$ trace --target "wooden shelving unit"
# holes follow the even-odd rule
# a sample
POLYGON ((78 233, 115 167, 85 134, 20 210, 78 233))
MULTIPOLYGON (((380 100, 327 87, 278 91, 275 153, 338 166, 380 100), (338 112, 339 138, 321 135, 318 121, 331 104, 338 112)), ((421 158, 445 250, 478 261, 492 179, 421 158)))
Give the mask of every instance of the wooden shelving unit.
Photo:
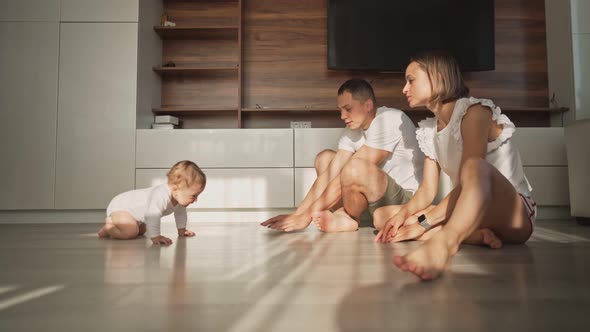
POLYGON ((151 109, 154 114, 179 116, 187 128, 209 128, 211 124, 225 128, 240 128, 241 84, 241 26, 242 4, 241 0, 163 0, 164 10, 168 16, 168 20, 174 22, 177 26, 154 26, 153 29, 162 40, 162 64, 153 66, 152 70, 160 76, 162 85, 161 106, 151 109))
MULTIPOLYGON (((368 72, 333 71, 325 68, 325 34, 326 2, 308 2, 304 11, 299 3, 290 1, 246 2, 242 0, 162 0, 166 14, 176 26, 154 26, 153 30, 162 40, 162 62, 154 64, 153 71, 159 75, 162 83, 161 104, 151 110, 156 114, 170 114, 182 117, 188 128, 254 128, 289 127, 289 121, 313 121, 313 126, 341 126, 334 94, 338 86, 351 77, 360 77, 372 82, 379 101, 388 106, 403 109, 414 122, 433 115, 427 109, 408 109, 401 91, 404 81, 403 75, 368 72), (172 61, 175 67, 164 66, 172 61)), ((514 58, 521 63, 543 63, 543 54, 521 52, 521 43, 527 45, 527 49, 543 49, 546 41, 532 38, 531 28, 527 25, 515 31, 504 29, 498 32, 498 44, 516 51, 508 58, 501 53, 497 54, 497 67, 495 72, 471 74, 469 87, 478 87, 476 96, 489 97, 519 126, 547 126, 567 110, 566 108, 535 107, 513 107, 508 105, 546 105, 547 84, 541 79, 546 73, 546 66, 524 66, 514 64, 514 58), (509 79, 516 73, 520 79, 509 79), (522 38, 513 38, 515 32, 522 38)), ((503 18, 497 20, 497 24, 519 24, 525 19, 517 15, 532 5, 525 3, 518 5, 496 4, 502 8, 503 18)), ((543 18, 531 11, 539 21, 543 18)))

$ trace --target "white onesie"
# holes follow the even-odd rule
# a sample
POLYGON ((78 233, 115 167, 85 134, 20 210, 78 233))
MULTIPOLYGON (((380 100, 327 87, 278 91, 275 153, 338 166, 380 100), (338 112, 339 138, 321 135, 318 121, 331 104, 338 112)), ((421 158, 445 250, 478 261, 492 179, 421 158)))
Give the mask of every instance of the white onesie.
POLYGON ((121 211, 125 211, 129 213, 138 221, 146 224, 146 237, 152 238, 160 235, 160 221, 161 217, 174 213, 175 220, 177 228, 186 228, 187 216, 186 207, 177 204, 175 207, 172 203, 172 192, 166 183, 152 187, 128 191, 120 194, 112 199, 107 208, 107 217, 110 217, 113 212, 121 211))

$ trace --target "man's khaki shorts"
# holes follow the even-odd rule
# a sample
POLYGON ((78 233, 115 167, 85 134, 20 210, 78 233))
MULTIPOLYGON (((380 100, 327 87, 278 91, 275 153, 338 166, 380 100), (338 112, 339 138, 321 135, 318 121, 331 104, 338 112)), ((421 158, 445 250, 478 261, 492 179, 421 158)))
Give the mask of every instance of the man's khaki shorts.
POLYGON ((404 189, 399 185, 397 184, 395 180, 388 175, 388 181, 386 190, 384 194, 381 198, 374 202, 370 202, 367 210, 372 217, 375 211, 375 210, 383 206, 394 205, 402 205, 407 203, 413 196, 413 192, 404 189))

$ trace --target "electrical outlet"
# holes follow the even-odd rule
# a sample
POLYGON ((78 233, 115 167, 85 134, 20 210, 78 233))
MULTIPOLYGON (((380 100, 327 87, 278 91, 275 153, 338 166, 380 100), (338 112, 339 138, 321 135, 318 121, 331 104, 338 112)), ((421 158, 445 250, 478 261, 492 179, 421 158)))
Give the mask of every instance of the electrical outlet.
POLYGON ((311 121, 291 121, 290 123, 290 127, 293 128, 311 128, 311 121))

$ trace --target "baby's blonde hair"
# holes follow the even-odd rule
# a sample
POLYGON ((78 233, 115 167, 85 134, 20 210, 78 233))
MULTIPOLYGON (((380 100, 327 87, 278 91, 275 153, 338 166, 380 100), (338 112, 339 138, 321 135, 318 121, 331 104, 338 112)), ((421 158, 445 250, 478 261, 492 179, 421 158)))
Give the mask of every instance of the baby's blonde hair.
POLYGON ((178 162, 171 168, 167 174, 168 184, 172 185, 176 185, 180 187, 189 187, 195 184, 201 184, 204 189, 206 182, 206 177, 202 170, 193 162, 188 160, 184 160, 178 162))

